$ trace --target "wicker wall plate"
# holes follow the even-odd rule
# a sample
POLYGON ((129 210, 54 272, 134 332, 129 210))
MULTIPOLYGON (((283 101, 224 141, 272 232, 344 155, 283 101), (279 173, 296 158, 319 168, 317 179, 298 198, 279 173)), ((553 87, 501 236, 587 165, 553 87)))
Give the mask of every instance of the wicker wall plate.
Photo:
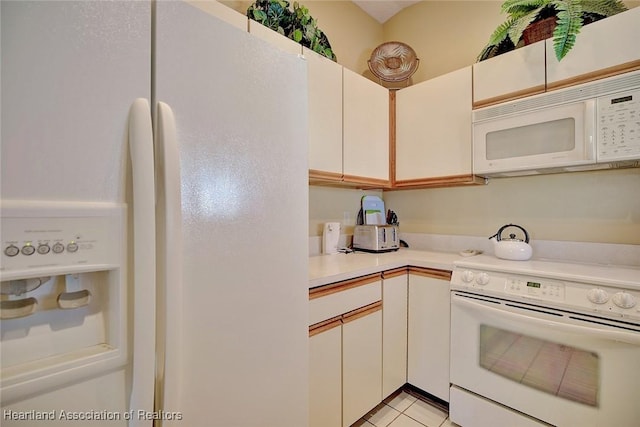
POLYGON ((368 62, 369 68, 374 75, 383 81, 394 82, 398 82, 406 80, 418 69, 419 61, 414 50, 406 44, 395 41, 383 43, 374 49, 368 62))

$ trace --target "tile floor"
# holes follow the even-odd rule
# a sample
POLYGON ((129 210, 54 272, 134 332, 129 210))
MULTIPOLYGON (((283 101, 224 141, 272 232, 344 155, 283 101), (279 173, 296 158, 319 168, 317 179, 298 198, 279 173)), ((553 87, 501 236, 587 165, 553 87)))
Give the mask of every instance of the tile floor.
POLYGON ((436 403, 432 403, 412 392, 407 390, 404 390, 399 393, 391 396, 375 408, 364 417, 350 427, 353 427, 439 427, 456 427, 459 426, 449 420, 447 409, 436 403))

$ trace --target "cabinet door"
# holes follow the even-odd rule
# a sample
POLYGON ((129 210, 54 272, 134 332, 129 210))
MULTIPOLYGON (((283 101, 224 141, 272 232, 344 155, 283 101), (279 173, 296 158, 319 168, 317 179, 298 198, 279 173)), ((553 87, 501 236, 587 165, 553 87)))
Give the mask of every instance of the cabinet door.
POLYGON ((548 90, 580 83, 598 78, 605 77, 640 68, 640 49, 637 44, 640 39, 640 8, 634 8, 624 12, 593 23, 583 27, 578 35, 574 46, 560 62, 556 59, 552 39, 546 39, 547 86, 548 90))
POLYGON ((343 171, 342 148, 343 144, 342 131, 343 123, 342 108, 342 66, 304 47, 303 54, 307 61, 308 69, 308 101, 309 105, 308 118, 309 133, 308 137, 309 145, 309 161, 310 177, 323 178, 329 180, 341 181, 343 171))
POLYGON ((396 93, 396 186, 415 185, 423 180, 426 184, 432 178, 472 175, 471 111, 471 67, 464 68, 401 90, 396 93))
POLYGON ((151 29, 151 2, 65 2, 1 1, 1 10, 1 108, 2 112, 0 193, 5 199, 58 200, 109 202, 123 203, 126 199, 125 177, 127 173, 127 124, 130 107, 136 98, 150 99, 151 29))
POLYGON ((380 184, 386 186, 389 182, 389 90, 366 78, 347 69, 343 69, 343 106, 344 110, 343 143, 344 178, 345 182, 380 184))
POLYGON ((377 405, 382 399, 382 321, 381 302, 347 314, 343 318, 343 426, 348 427, 377 405))
POLYGON ((342 322, 338 319, 315 330, 310 330, 309 350, 309 427, 341 427, 342 417, 342 322))
POLYGON ((408 382, 413 385, 445 401, 449 401, 449 354, 450 332, 450 298, 449 281, 442 278, 429 277, 428 273, 413 274, 409 274, 409 314, 408 347, 408 382))
POLYGON ((473 104, 474 108, 485 106, 525 96, 545 92, 545 42, 541 41, 474 64, 473 69, 473 104))
POLYGON ((404 385, 407 381, 407 318, 408 276, 405 269, 397 274, 392 272, 384 272, 383 289, 383 364, 382 397, 385 398, 404 385))

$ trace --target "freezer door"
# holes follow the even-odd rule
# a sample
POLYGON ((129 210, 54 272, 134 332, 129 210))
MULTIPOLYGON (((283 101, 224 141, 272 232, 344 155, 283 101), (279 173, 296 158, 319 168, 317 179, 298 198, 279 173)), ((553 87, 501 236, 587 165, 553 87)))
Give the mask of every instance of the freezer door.
POLYGON ((1 187, 0 193, 3 199, 37 200, 93 201, 125 203, 125 176, 127 172, 127 124, 130 107, 136 98, 150 99, 151 77, 150 69, 151 47, 151 7, 148 1, 122 2, 80 1, 76 2, 42 1, 2 1, 1 5, 2 75, 1 119, 2 124, 1 187))
POLYGON ((161 337, 159 407, 167 413, 178 412, 183 419, 175 425, 244 426, 307 426, 308 375, 307 320, 308 277, 307 90, 306 63, 301 57, 284 52, 183 2, 156 2, 155 75, 156 118, 158 190, 160 300, 164 306, 159 317, 165 332, 161 337))
MULTIPOLYGON (((149 99, 151 92, 151 2, 53 1, 1 1, 0 5, 1 25, 1 162, 0 193, 4 208, 9 201, 33 207, 33 217, 55 227, 34 227, 27 229, 36 243, 36 237, 51 242, 51 253, 37 252, 33 257, 54 257, 56 240, 65 231, 74 239, 84 240, 94 228, 83 229, 85 221, 78 211, 94 206, 123 206, 127 199, 129 168, 127 141, 129 114, 135 98, 149 99), (43 207, 52 205, 65 212, 62 220, 43 207)), ((30 316, 2 321, 2 355, 16 348, 16 362, 13 367, 9 357, 2 357, 2 387, 10 385, 9 378, 24 378, 17 393, 2 393, 3 426, 25 425, 25 416, 51 416, 47 419, 26 421, 28 425, 70 425, 74 416, 79 424, 89 426, 151 425, 151 420, 125 419, 131 409, 153 410, 152 389, 146 380, 132 377, 132 359, 146 367, 153 366, 153 348, 142 360, 131 353, 149 339, 135 339, 152 335, 154 318, 151 313, 150 330, 133 332, 132 319, 145 315, 139 308, 125 303, 142 299, 152 311, 155 302, 153 294, 135 294, 133 278, 139 272, 128 263, 127 236, 133 235, 125 210, 118 232, 101 226, 98 231, 109 236, 98 242, 85 242, 75 247, 79 256, 88 248, 96 248, 106 240, 117 246, 118 261, 92 271, 84 259, 72 267, 80 278, 67 275, 67 268, 58 265, 66 252, 42 269, 54 270, 55 277, 31 295, 39 297, 39 310, 30 316), (65 282, 70 289, 76 285, 91 289, 92 295, 87 306, 70 307, 54 299, 64 289, 65 282), (110 351, 124 353, 121 360, 104 368, 93 361, 110 351), (133 383, 147 382, 146 390, 133 390, 133 383)), ((149 261, 154 271, 152 252, 149 261)))

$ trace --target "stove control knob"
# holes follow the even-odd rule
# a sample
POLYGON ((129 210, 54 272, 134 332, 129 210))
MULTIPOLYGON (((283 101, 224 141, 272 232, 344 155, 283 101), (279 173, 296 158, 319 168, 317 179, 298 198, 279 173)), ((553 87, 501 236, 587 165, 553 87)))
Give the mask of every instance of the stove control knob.
POLYGON ((633 295, 626 292, 619 292, 613 295, 612 299, 615 305, 622 308, 627 309, 634 307, 636 304, 636 300, 633 295))
POLYGON ((490 279, 489 275, 487 273, 483 272, 476 277, 476 283, 483 286, 489 283, 490 279))
POLYGON ((463 282, 468 283, 472 282, 475 276, 473 272, 469 270, 464 270, 466 271, 463 271, 461 278, 463 282))
POLYGON ((602 304, 606 303, 609 299, 609 295, 608 294, 605 290, 599 288, 595 288, 588 291, 587 296, 587 297, 592 303, 597 304, 602 304))

